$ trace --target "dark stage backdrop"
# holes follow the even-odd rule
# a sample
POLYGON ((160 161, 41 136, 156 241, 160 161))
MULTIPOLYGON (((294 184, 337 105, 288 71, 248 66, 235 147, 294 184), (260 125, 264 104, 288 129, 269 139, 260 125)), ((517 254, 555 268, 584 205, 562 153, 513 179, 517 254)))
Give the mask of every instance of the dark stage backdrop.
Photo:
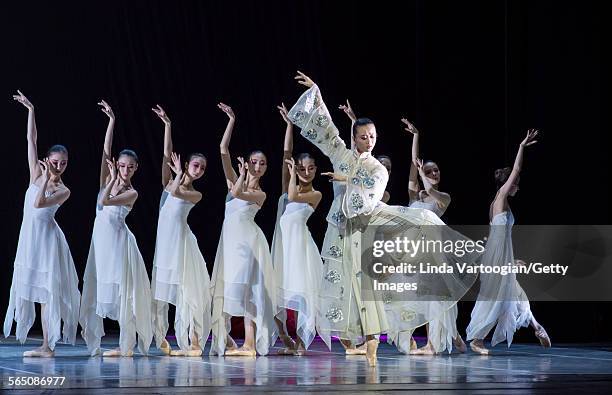
MULTIPOLYGON (((95 104, 102 98, 110 102, 117 116, 113 153, 127 147, 137 151, 142 161, 133 181, 140 197, 128 219, 150 271, 153 257, 159 199, 163 126, 149 108, 159 102, 172 118, 175 149, 184 155, 199 150, 210 158, 206 176, 195 185, 204 193, 204 199, 192 212, 189 221, 211 272, 220 233, 226 193, 218 147, 228 117, 214 106, 220 100, 234 107, 237 120, 230 149, 233 156, 246 155, 251 149, 261 149, 268 155, 269 167, 262 184, 269 197, 256 219, 271 242, 280 182, 284 124, 274 107, 282 101, 291 106, 303 89, 292 81, 297 68, 312 77, 320 86, 330 109, 349 98, 358 115, 372 117, 380 134, 376 151, 393 157, 393 172, 389 184, 392 204, 406 204, 410 138, 401 128, 400 117, 410 118, 422 132, 422 155, 439 163, 442 173, 442 186, 454 199, 444 219, 451 224, 483 224, 488 222, 488 205, 494 196, 493 169, 510 164, 527 127, 542 129, 538 144, 528 149, 519 193, 511 204, 518 224, 610 224, 609 164, 604 136, 610 132, 607 112, 610 87, 603 57, 610 49, 606 12, 599 2, 577 1, 418 1, 366 3, 319 1, 189 1, 5 2, 1 7, 0 113, 2 120, 4 187, 1 197, 3 235, 0 245, 1 278, 0 313, 5 314, 28 174, 26 155, 26 109, 10 98, 20 88, 36 106, 40 156, 52 143, 66 144, 71 156, 64 180, 73 193, 56 217, 67 237, 80 277, 84 270, 94 218, 101 152, 107 119, 95 104)), ((611 340, 610 303, 533 303, 534 312, 555 341, 611 340)), ((315 186, 324 193, 324 200, 309 224, 319 246, 325 230, 324 218, 333 194, 327 181, 319 178, 315 186)), ((334 119, 348 143, 350 123, 341 111, 333 110, 334 119)), ((296 133, 295 153, 316 150, 296 133)), ((471 303, 461 305, 460 325, 464 328, 471 309, 471 303)), ((316 151, 320 171, 330 170, 329 162, 316 151)), ((522 331, 518 341, 532 341, 531 331, 522 331)))

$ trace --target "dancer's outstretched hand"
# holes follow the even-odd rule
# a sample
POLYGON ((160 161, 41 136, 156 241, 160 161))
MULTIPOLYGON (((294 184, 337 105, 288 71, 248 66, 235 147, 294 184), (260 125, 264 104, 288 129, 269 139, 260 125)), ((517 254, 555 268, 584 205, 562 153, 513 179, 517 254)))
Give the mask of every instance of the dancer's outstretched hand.
POLYGON ((20 90, 17 90, 18 94, 17 95, 13 95, 13 99, 17 101, 23 105, 29 110, 33 110, 34 108, 33 104, 30 102, 20 90))
POLYGON ((405 118, 403 118, 402 117, 401 122, 405 124, 407 126, 403 129, 415 135, 419 134, 419 132, 417 128, 409 121, 405 118))
POLYGON ((343 182, 347 180, 347 177, 344 175, 332 172, 324 172, 320 175, 329 177, 329 182, 343 182))
POLYGON ((171 122, 167 114, 162 107, 158 104, 157 103, 156 107, 152 108, 152 111, 162 120, 165 125, 169 125, 172 123, 171 122))
POLYGON ((311 79, 303 73, 299 71, 298 69, 297 74, 294 78, 298 83, 307 87, 308 88, 312 87, 315 84, 312 79, 311 79))
POLYGON ((117 178, 117 169, 114 157, 112 160, 106 159, 107 165, 109 170, 109 174, 111 178, 111 180, 109 181, 114 182, 117 178))
POLYGON ((276 107, 278 109, 280 114, 283 119, 287 124, 291 124, 291 122, 288 116, 288 111, 283 102, 281 105, 276 107))
POLYGON ((235 115, 231 107, 221 102, 217 104, 217 107, 227 114, 230 119, 235 119, 235 115))
POLYGON ((297 173, 297 168, 295 164, 295 160, 292 158, 288 158, 290 159, 285 159, 285 163, 286 163, 291 174, 294 175, 297 173))
POLYGON ((104 100, 101 100, 101 101, 97 103, 100 107, 101 105, 101 111, 105 113, 109 118, 109 119, 114 120, 115 118, 113 111, 109 104, 104 100))
POLYGON ((239 163, 238 162, 238 167, 240 176, 244 176, 246 172, 248 169, 248 163, 245 162, 243 158, 244 157, 238 157, 237 159, 239 163))
POLYGON ((523 141, 519 144, 524 147, 529 146, 536 143, 537 141, 538 140, 534 140, 537 136, 539 132, 537 129, 527 129, 527 134, 523 141))
POLYGON ((182 173, 181 163, 180 159, 180 155, 179 155, 174 152, 171 155, 171 162, 167 162, 167 164, 172 171, 177 175, 182 173))
POLYGON ((346 103, 346 105, 339 105, 339 107, 338 108, 344 111, 346 115, 350 118, 352 122, 355 122, 357 118, 347 98, 346 103))

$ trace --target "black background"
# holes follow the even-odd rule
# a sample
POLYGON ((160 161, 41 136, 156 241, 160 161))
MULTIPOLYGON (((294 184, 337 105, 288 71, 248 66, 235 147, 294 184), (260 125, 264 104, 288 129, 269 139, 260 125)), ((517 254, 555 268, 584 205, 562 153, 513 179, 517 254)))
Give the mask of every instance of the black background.
MULTIPOLYGON (((217 148, 228 118, 214 105, 221 100, 233 107, 238 117, 230 149, 233 156, 246 155, 251 149, 262 149, 268 156, 269 168, 261 183, 269 198, 256 219, 271 242, 279 190, 284 124, 274 107, 283 100, 289 108, 303 90, 292 80, 298 68, 316 80, 330 109, 349 98, 357 114, 374 119, 379 135, 375 152, 391 155, 394 167, 389 184, 392 204, 408 205, 407 182, 411 139, 401 128, 400 117, 409 117, 422 132, 423 158, 437 161, 442 171, 441 190, 451 193, 453 201, 443 220, 450 224, 487 224, 488 206, 494 196, 493 169, 511 164, 526 127, 542 129, 538 144, 527 149, 519 193, 511 203, 518 224, 610 224, 610 164, 604 138, 610 131, 605 112, 609 103, 609 69, 602 58, 610 47, 604 7, 597 1, 415 1, 365 3, 302 1, 243 1, 211 2, 195 1, 13 2, 0 5, 0 32, 3 60, 0 64, 0 107, 3 147, 2 156, 4 187, 1 196, 3 236, 0 242, 1 282, 0 311, 5 314, 28 175, 26 149, 26 109, 10 98, 20 88, 36 107, 40 156, 54 143, 68 146, 71 160, 63 179, 73 194, 56 216, 69 242, 80 278, 84 269, 91 236, 102 146, 107 119, 95 104, 104 97, 111 105, 117 117, 113 152, 132 147, 140 155, 140 167, 133 180, 140 197, 128 219, 150 272, 154 248, 161 173, 163 126, 150 109, 156 102, 163 105, 173 122, 174 148, 182 155, 201 150, 210 158, 205 177, 195 185, 205 194, 202 202, 192 210, 189 220, 211 272, 222 222, 226 189, 217 148)), ((610 303, 532 303, 534 314, 546 327, 553 341, 598 341, 611 339, 610 303)), ((310 228, 319 246, 325 231, 324 218, 332 199, 331 186, 320 177, 315 184, 324 194, 323 202, 310 221, 310 228)), ((329 162, 296 133, 295 152, 316 152, 320 171, 330 170, 329 162)), ((331 113, 348 144, 350 122, 336 109, 331 113)), ((460 308, 460 329, 466 326, 472 305, 464 302, 460 308)), ((521 331, 518 341, 532 341, 531 331, 521 331)))

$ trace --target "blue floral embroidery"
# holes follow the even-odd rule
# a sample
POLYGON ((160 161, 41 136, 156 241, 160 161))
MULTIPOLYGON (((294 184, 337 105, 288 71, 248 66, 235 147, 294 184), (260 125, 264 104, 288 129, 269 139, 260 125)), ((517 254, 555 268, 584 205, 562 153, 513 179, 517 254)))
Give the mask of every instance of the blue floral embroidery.
POLYGON ((302 111, 297 110, 293 116, 293 122, 295 123, 299 123, 303 122, 306 116, 306 114, 302 111))
POLYGON ((333 257, 338 258, 342 257, 342 250, 340 247, 333 245, 329 247, 329 254, 333 257))
POLYGON ((331 217, 336 223, 339 223, 344 222, 344 221, 346 218, 344 214, 340 211, 336 211, 338 212, 333 213, 331 217))
POLYGON ((341 309, 337 307, 332 307, 326 312, 325 316, 330 322, 335 323, 342 321, 344 317, 341 309))
POLYGON ((334 269, 327 272, 324 278, 333 284, 340 282, 341 278, 341 276, 339 272, 336 270, 334 269))
POLYGON ((359 210, 363 208, 364 204, 363 198, 358 194, 356 193, 352 193, 350 199, 350 203, 353 209, 355 210, 359 210))
POLYGON ((318 127, 324 128, 328 126, 329 124, 329 119, 327 116, 323 115, 318 115, 314 122, 318 127))
POLYGON ((315 129, 311 129, 306 132, 306 137, 311 140, 313 140, 317 138, 317 131, 313 130, 315 129))

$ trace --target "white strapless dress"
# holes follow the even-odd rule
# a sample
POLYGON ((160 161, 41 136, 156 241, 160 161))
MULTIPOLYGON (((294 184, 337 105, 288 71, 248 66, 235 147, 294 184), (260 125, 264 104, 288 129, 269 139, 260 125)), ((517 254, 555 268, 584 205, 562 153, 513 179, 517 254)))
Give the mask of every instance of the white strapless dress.
POLYGON ((213 302, 211 355, 224 355, 227 338, 231 329, 231 317, 243 316, 251 320, 256 324, 256 351, 261 355, 266 355, 278 336, 278 332, 274 320, 274 304, 276 300, 273 270, 269 246, 264 234, 254 220, 259 208, 258 204, 234 198, 226 202, 224 222, 215 260, 211 283, 213 302))
POLYGON ((4 323, 4 334, 7 338, 11 332, 13 319, 16 323, 16 337, 19 342, 24 343, 36 317, 34 303, 46 304, 45 314, 48 325, 48 342, 50 349, 54 350, 56 342, 62 339, 65 343, 75 344, 79 312, 80 294, 78 288, 78 279, 71 253, 65 237, 54 217, 60 205, 35 209, 34 204, 39 188, 36 184, 30 184, 25 194, 22 225, 20 230, 10 293, 9 303, 4 323))

